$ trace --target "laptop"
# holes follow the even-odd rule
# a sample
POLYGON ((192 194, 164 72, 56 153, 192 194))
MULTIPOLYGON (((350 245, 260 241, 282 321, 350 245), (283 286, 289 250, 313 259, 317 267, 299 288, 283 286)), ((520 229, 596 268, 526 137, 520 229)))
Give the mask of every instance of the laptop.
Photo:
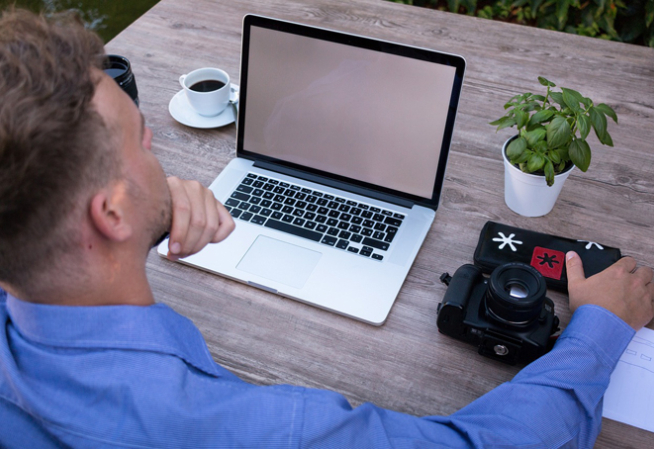
MULTIPOLYGON (((236 155, 209 187, 235 218, 236 228, 226 240, 179 261, 253 286, 374 325, 384 324, 412 264, 432 224, 439 202, 466 62, 460 56, 248 14, 243 23, 240 88, 236 155)), ((167 239, 157 249, 163 257, 169 252, 167 239)))

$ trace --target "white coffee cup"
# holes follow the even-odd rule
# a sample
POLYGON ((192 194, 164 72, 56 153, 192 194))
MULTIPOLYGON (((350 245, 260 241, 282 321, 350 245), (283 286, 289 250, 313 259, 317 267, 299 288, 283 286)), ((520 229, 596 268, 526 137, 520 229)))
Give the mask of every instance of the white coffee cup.
POLYGON ((222 113, 229 104, 237 101, 237 93, 232 91, 230 84, 230 77, 225 71, 215 68, 199 68, 187 74, 180 76, 179 81, 184 90, 190 104, 197 113, 204 116, 214 116, 222 113))

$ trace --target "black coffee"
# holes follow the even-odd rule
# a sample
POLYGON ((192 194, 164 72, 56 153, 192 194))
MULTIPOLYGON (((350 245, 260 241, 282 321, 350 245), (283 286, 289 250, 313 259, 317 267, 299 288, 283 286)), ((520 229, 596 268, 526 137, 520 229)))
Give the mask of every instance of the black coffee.
POLYGON ((225 86, 224 82, 216 80, 203 80, 205 81, 200 81, 193 84, 190 89, 197 92, 209 92, 217 90, 225 86))

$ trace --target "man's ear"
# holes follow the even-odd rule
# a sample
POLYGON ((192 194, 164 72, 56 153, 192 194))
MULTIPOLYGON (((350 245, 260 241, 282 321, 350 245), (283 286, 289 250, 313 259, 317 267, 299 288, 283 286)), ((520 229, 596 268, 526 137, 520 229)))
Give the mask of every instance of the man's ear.
POLYGON ((91 200, 90 207, 90 212, 91 220, 98 232, 111 241, 121 242, 127 240, 132 234, 132 227, 127 218, 127 208, 128 195, 125 187, 123 183, 112 183, 111 185, 104 188, 97 192, 91 200))

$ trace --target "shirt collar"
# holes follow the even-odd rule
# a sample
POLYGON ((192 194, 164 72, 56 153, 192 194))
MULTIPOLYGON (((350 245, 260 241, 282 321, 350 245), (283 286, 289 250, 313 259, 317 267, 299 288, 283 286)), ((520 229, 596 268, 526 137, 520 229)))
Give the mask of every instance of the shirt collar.
POLYGON ((38 304, 22 301, 7 293, 6 306, 12 322, 22 335, 33 342, 45 345, 64 348, 123 349, 158 352, 173 355, 205 373, 218 377, 219 371, 209 352, 201 333, 190 320, 180 315, 164 304, 156 304, 149 306, 67 306, 38 304))

